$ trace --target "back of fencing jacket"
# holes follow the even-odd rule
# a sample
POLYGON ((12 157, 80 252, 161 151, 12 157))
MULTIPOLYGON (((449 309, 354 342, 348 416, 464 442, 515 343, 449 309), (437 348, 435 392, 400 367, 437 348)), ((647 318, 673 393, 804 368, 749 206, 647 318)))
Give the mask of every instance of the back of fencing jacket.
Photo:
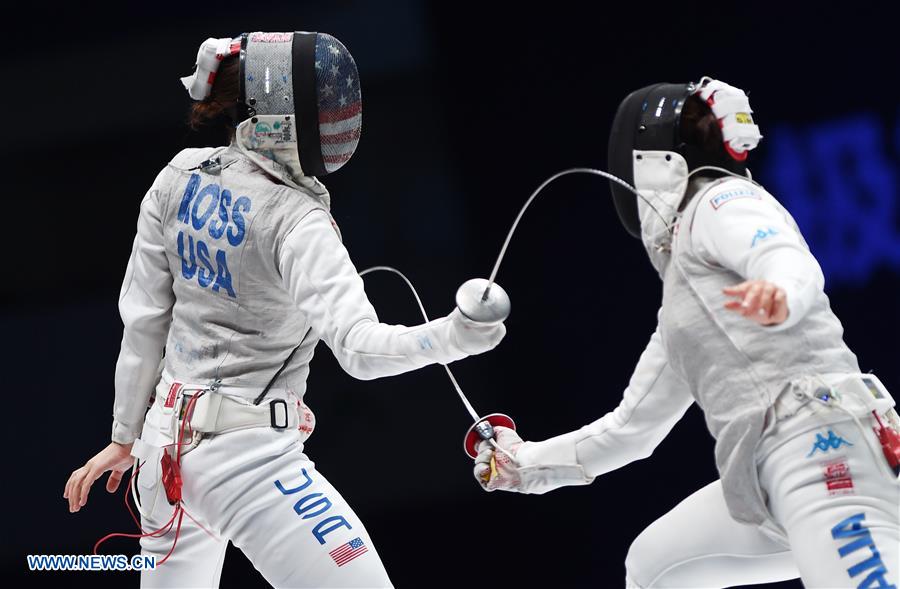
POLYGON ((162 372, 165 379, 206 385, 220 379, 224 385, 246 387, 252 397, 276 375, 289 356, 291 361, 278 377, 277 387, 291 389, 302 399, 315 344, 322 338, 345 370, 360 380, 397 374, 435 363, 445 364, 495 347, 505 333, 505 327, 474 324, 457 311, 414 328, 380 323, 329 212, 327 190, 313 178, 306 178, 308 186, 286 185, 235 147, 183 150, 161 171, 142 202, 137 234, 118 302, 125 329, 116 371, 116 400, 114 405, 113 442, 128 443, 139 437, 148 400, 160 377, 160 358, 164 356, 162 372))

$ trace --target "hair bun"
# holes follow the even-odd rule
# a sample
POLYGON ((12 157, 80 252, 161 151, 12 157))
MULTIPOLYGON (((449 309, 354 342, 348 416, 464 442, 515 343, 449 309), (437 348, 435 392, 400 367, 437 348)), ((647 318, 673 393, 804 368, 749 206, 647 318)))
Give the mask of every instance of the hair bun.
POLYGON ((191 106, 190 124, 191 128, 195 130, 203 126, 213 123, 223 114, 225 107, 210 97, 201 101, 196 102, 191 106))
POLYGON ((237 121, 233 120, 235 116, 235 109, 239 96, 239 61, 236 56, 229 56, 223 60, 215 79, 209 96, 202 100, 193 102, 190 108, 188 123, 191 129, 198 130, 205 128, 216 128, 228 134, 237 121))

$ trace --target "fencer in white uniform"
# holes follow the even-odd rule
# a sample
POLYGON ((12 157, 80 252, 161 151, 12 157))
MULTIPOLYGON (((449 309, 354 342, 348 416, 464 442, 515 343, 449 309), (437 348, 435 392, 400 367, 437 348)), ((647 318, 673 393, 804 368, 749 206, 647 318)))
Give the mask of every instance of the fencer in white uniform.
POLYGON ((652 524, 632 543, 626 561, 626 585, 634 587, 724 587, 800 578, 809 587, 897 587, 900 564, 900 488, 896 471, 898 422, 892 398, 874 375, 860 373, 856 358, 842 340, 843 328, 829 307, 822 272, 789 212, 746 173, 746 155, 761 139, 744 92, 720 82, 705 79, 699 84, 658 84, 633 92, 619 107, 610 140, 610 171, 633 182, 642 199, 613 185, 617 210, 627 229, 642 240, 663 281, 663 300, 657 329, 640 358, 619 406, 598 420, 574 431, 541 442, 524 442, 512 429, 496 428, 499 450, 481 441, 474 472, 485 489, 539 494, 566 485, 587 484, 600 475, 650 455, 692 403, 697 402, 716 441, 716 461, 721 479, 702 488, 652 524))
MULTIPOLYGON (((224 100, 229 85, 242 88, 236 106, 236 136, 229 147, 183 150, 160 172, 141 204, 136 237, 118 302, 125 329, 116 370, 112 445, 74 472, 65 491, 74 512, 84 506, 90 486, 106 469, 114 471, 106 488, 114 491, 134 457, 141 468, 131 484, 146 536, 141 539, 142 553, 168 559, 154 570, 141 572, 144 587, 218 587, 227 542, 239 547, 272 586, 284 587, 386 587, 391 583, 366 529, 343 498, 304 453, 304 441, 312 431, 314 417, 303 402, 310 362, 318 340, 325 342, 346 372, 359 380, 398 374, 431 364, 445 364, 494 348, 506 333, 503 324, 480 325, 455 310, 447 316, 413 327, 380 323, 331 216, 329 194, 317 178, 344 165, 356 147, 361 121, 359 78, 351 56, 338 40, 323 33, 250 33, 238 39, 210 39, 201 46, 196 73, 183 81, 195 100, 224 100), (167 484, 172 462, 180 463, 181 490, 167 484), (179 504, 185 512, 165 533, 151 534, 172 522, 179 504)), ((364 449, 367 432, 350 432, 364 449)))

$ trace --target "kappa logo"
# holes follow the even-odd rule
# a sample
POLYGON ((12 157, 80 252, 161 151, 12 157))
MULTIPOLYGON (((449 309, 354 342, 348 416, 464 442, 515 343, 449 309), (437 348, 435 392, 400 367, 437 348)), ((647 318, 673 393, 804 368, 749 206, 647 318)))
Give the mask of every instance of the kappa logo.
POLYGON ((767 229, 759 228, 755 233, 751 244, 751 248, 755 247, 757 243, 768 238, 769 237, 778 235, 780 233, 772 227, 765 228, 767 229))
POLYGON ((806 458, 812 457, 819 450, 826 454, 829 450, 836 450, 845 445, 851 447, 854 445, 842 437, 835 434, 832 430, 828 430, 827 437, 821 433, 817 433, 813 446, 806 458))

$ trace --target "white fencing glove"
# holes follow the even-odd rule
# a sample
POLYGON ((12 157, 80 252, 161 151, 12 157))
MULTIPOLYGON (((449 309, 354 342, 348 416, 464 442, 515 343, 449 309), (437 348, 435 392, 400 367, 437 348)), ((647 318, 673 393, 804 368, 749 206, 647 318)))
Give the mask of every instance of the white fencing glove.
POLYGON ((486 491, 502 490, 530 494, 542 494, 563 486, 590 484, 594 477, 588 477, 580 464, 535 464, 529 458, 531 451, 541 443, 524 442, 515 431, 505 427, 496 426, 494 440, 500 449, 496 451, 490 440, 482 440, 476 446, 477 454, 473 471, 475 478, 486 491))
POLYGON ((507 333, 504 323, 494 324, 485 324, 474 321, 466 317, 457 307, 447 316, 451 319, 452 331, 456 345, 464 352, 470 355, 479 354, 490 350, 497 346, 507 333))

